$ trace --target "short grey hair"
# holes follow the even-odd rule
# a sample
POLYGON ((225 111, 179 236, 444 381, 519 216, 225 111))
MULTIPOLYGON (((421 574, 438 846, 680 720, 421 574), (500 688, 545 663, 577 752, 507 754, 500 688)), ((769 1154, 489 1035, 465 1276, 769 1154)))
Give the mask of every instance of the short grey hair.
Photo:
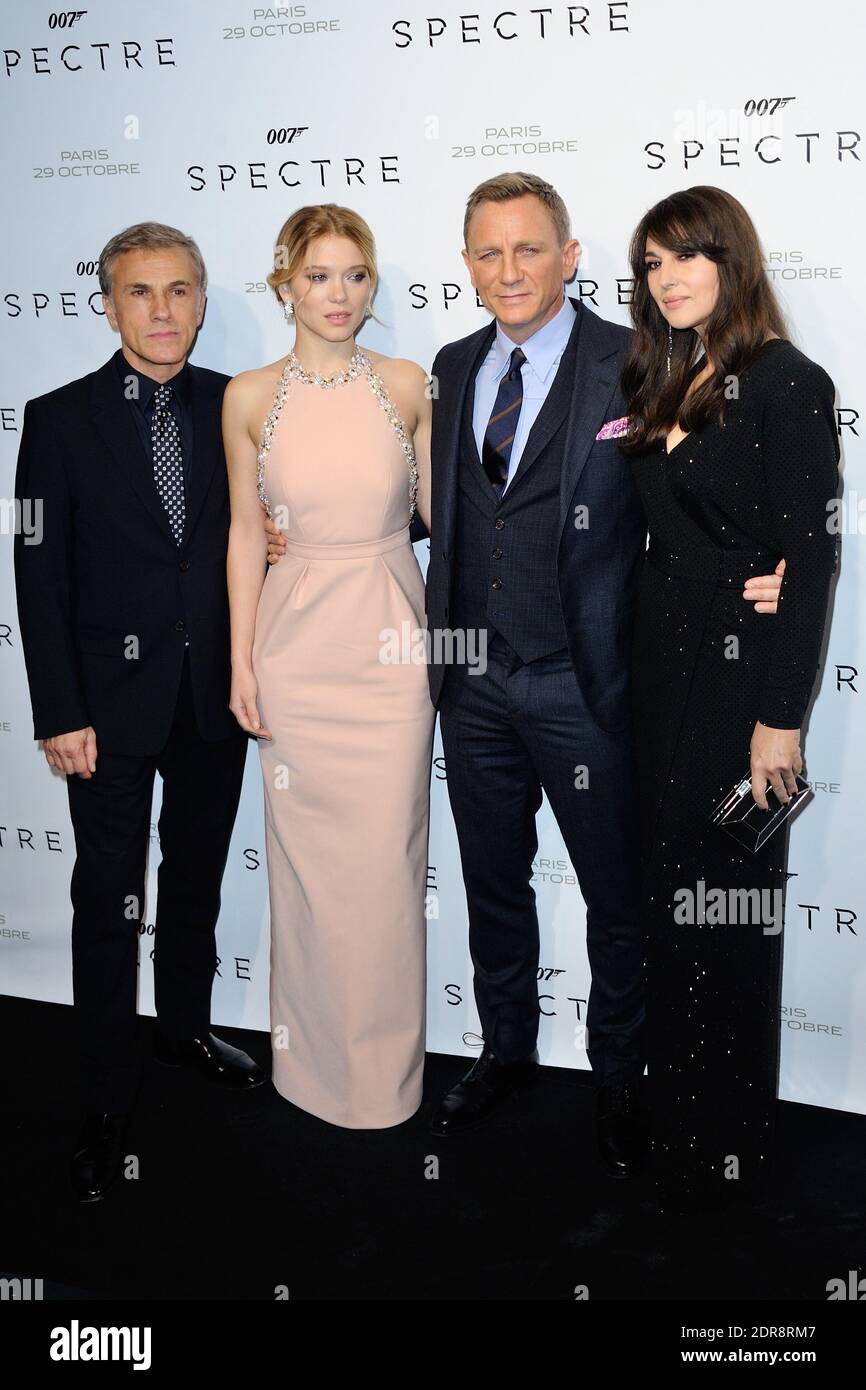
POLYGON ((188 252, 194 264, 198 278, 200 294, 205 292, 207 281, 206 269, 199 247, 193 239, 176 228, 156 222, 150 221, 129 226, 111 238, 101 252, 99 259, 99 282, 102 293, 110 299, 112 292, 112 270, 115 260, 123 253, 133 250, 157 250, 169 247, 178 247, 188 252))

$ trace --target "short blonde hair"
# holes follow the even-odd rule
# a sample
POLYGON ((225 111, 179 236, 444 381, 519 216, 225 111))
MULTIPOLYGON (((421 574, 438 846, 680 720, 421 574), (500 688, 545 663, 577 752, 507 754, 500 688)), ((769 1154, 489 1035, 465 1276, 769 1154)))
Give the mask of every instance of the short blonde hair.
POLYGON ((571 239, 570 218, 564 201, 552 185, 537 175, 517 171, 504 173, 490 178, 477 186, 470 195, 466 205, 463 227, 464 245, 467 245, 468 228, 474 211, 483 203, 504 201, 521 197, 530 194, 537 197, 550 212, 556 226, 561 246, 571 239))
POLYGON ((378 287, 375 242, 370 227, 360 215, 351 209, 332 204, 305 206, 295 211, 283 225, 274 248, 274 269, 266 278, 281 305, 280 286, 289 282, 301 268, 311 244, 322 236, 333 235, 346 237, 356 244, 370 276, 371 287, 370 300, 371 306, 378 287))

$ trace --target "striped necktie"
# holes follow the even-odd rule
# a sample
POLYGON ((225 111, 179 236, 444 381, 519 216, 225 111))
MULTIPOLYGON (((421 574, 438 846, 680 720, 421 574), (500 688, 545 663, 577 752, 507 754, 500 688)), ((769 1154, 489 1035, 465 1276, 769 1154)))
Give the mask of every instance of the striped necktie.
POLYGON ((521 367, 527 359, 521 347, 516 347, 511 354, 509 368, 500 383, 493 410, 484 436, 482 458, 484 469, 495 491, 497 499, 501 499, 508 476, 510 457, 523 397, 521 367))

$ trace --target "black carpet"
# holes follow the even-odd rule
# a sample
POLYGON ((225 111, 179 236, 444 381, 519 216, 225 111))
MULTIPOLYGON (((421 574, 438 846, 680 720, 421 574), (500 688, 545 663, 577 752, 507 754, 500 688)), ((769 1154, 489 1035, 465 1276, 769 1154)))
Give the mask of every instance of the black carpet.
MULTIPOLYGON (((44 1298, 272 1301, 283 1288, 291 1300, 575 1300, 584 1285, 590 1300, 827 1300, 827 1280, 866 1270, 866 1117, 782 1102, 775 1185, 766 1204, 716 1217, 679 1219, 658 1214, 649 1179, 613 1182, 599 1169, 594 1152, 594 1098, 588 1073, 545 1068, 537 1085, 473 1134, 449 1141, 434 1138, 425 1127, 431 1106, 470 1064, 463 1058, 428 1055, 424 1106, 410 1122, 386 1131, 348 1131, 329 1126, 286 1103, 268 1084, 247 1095, 229 1094, 185 1071, 167 1071, 150 1062, 152 1020, 141 1018, 142 1052, 149 1064, 126 1149, 137 1157, 139 1177, 122 1182, 99 1206, 80 1208, 70 1197, 66 1169, 78 1122, 71 1008, 0 997, 3 1049, 3 1219, 0 1234, 0 1272, 44 1280, 44 1298)), ((264 1034, 217 1027, 217 1033, 268 1066, 269 1038, 264 1034)))

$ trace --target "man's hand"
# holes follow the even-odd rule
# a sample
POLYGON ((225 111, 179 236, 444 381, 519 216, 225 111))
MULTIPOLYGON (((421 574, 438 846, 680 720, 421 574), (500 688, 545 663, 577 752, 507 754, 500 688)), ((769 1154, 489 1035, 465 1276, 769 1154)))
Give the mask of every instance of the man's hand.
POLYGON ((766 788, 769 782, 779 802, 785 804, 798 790, 795 774, 802 773, 803 763, 800 751, 800 729, 779 729, 763 725, 759 720, 755 726, 751 740, 750 753, 751 790, 757 804, 762 810, 767 810, 766 788))
POLYGON ((77 774, 86 779, 90 778, 96 769, 97 751, 95 730, 90 726, 82 729, 55 736, 43 741, 43 750, 49 765, 68 775, 77 774))
POLYGON ((754 603, 756 612, 776 614, 778 605, 778 596, 785 568, 785 560, 781 559, 773 575, 763 576, 753 576, 746 581, 742 598, 754 603))
POLYGON ((264 521, 264 526, 268 539, 267 559, 269 564, 274 564, 282 558, 286 551, 286 541, 282 533, 276 526, 272 519, 265 512, 264 521))

